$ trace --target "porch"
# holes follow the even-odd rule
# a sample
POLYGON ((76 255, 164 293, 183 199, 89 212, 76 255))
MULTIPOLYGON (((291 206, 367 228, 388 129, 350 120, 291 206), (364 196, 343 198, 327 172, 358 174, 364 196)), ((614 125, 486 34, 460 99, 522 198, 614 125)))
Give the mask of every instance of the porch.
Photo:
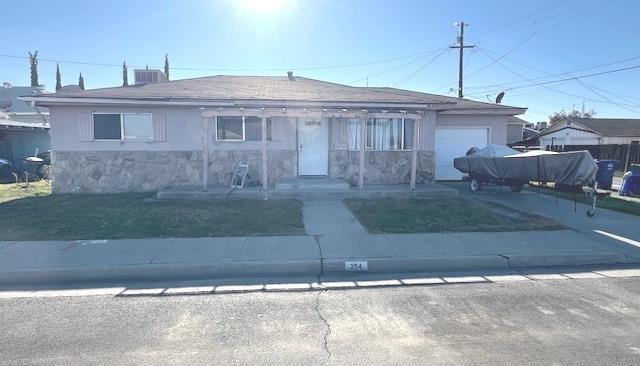
POLYGON ((229 187, 209 187, 206 191, 199 185, 178 186, 168 188, 157 193, 156 198, 162 200, 176 199, 181 200, 213 200, 227 198, 264 199, 286 198, 315 199, 373 198, 391 197, 396 198, 431 198, 447 196, 454 197, 459 195, 459 191, 437 183, 423 184, 417 184, 414 190, 409 190, 409 184, 392 184, 388 185, 376 184, 367 184, 361 189, 351 186, 346 182, 340 179, 314 177, 310 178, 287 179, 277 181, 274 188, 265 190, 262 186, 250 186, 234 190, 229 187))
POLYGON ((425 148, 426 127, 429 122, 422 110, 297 108, 231 108, 201 109, 204 135, 201 190, 214 194, 227 191, 230 173, 240 161, 247 162, 249 177, 261 185, 260 194, 267 195, 272 189, 276 195, 285 192, 312 189, 316 191, 339 190, 346 192, 356 189, 377 192, 376 185, 399 184, 393 189, 415 190, 417 184, 433 181, 434 153, 425 148), (315 176, 324 179, 316 186, 313 180, 315 176), (374 185, 370 190, 364 186, 374 185))

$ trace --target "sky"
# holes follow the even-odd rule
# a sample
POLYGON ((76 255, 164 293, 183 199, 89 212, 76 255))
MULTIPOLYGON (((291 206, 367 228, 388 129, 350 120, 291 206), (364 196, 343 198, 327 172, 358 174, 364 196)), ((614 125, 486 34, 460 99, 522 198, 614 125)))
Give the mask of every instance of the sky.
POLYGON ((7 81, 15 85, 30 85, 27 51, 39 50, 39 80, 50 90, 55 88, 56 61, 60 63, 63 85, 76 84, 81 71, 88 89, 122 85, 121 64, 126 59, 132 81, 134 67, 162 68, 165 54, 170 55, 171 80, 220 74, 283 75, 290 69, 297 75, 356 86, 389 86, 451 96, 457 95, 458 51, 448 47, 455 44, 457 32, 456 22, 466 22, 465 43, 476 47, 465 51, 464 84, 465 98, 492 102, 500 91, 506 92, 502 103, 529 108, 523 118, 531 122, 547 120, 554 111, 578 109, 595 110, 599 118, 640 118, 640 28, 637 24, 640 1, 550 0, 531 1, 475 0, 441 1, 413 0, 295 0, 69 1, 23 1, 3 0, 3 15, 0 24, 0 82, 7 81))

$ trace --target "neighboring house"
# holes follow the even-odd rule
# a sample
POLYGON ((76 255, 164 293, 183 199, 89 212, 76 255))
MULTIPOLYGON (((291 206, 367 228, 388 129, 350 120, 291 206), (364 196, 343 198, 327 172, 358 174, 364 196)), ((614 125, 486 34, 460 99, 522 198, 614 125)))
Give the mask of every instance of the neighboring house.
POLYGON ((521 139, 514 141, 509 142, 507 145, 517 150, 522 151, 536 149, 540 149, 538 135, 541 132, 532 127, 529 127, 525 125, 522 129, 521 139))
MULTIPOLYGON (((366 184, 387 184, 408 183, 412 189, 418 183, 449 179, 460 179, 462 175, 453 166, 453 158, 464 155, 470 147, 506 143, 509 117, 524 113, 525 109, 398 89, 353 87, 296 76, 289 72, 288 76, 215 76, 181 80, 144 83, 138 80, 135 85, 25 97, 20 99, 50 108, 51 118, 53 191, 58 192, 107 192, 150 191, 178 185, 229 186, 232 171, 239 161, 249 161, 249 174, 260 181, 265 189, 271 189, 275 180, 305 176, 324 176, 343 179, 361 188, 366 184)), ((136 78, 163 80, 161 75, 152 79, 136 69, 136 78)), ((144 70, 148 73, 161 73, 155 70, 144 70)))
POLYGON ((525 126, 528 122, 514 116, 508 117, 507 128, 507 143, 512 143, 523 139, 523 131, 525 126))
POLYGON ((539 141, 542 149, 563 151, 580 150, 589 150, 595 158, 620 160, 623 167, 627 167, 629 163, 640 163, 640 119, 579 118, 566 117, 540 132, 539 141))
POLYGON ((16 87, 6 82, 0 88, 0 158, 4 158, 12 162, 14 169, 21 170, 23 161, 27 157, 35 155, 36 151, 43 152, 49 150, 50 146, 48 112, 46 108, 32 106, 28 103, 18 100, 18 96, 42 94, 45 90, 40 87, 16 87))
POLYGON ((596 118, 564 118, 542 131, 539 135, 541 147, 545 147, 569 145, 627 145, 631 143, 640 141, 640 119, 618 119, 596 118))

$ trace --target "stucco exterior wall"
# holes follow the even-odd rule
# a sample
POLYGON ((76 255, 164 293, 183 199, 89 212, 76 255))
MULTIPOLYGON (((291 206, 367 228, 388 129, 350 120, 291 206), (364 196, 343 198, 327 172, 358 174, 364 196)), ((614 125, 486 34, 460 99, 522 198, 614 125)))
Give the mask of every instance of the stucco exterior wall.
POLYGON ((425 150, 434 151, 434 143, 435 129, 438 127, 486 127, 490 129, 490 144, 506 145, 507 141, 507 120, 508 116, 496 115, 468 115, 446 114, 437 114, 434 124, 428 124, 429 128, 426 138, 426 143, 425 150))
MULTIPOLYGON (((201 184, 203 171, 204 123, 208 123, 209 154, 208 179, 210 186, 229 186, 231 172, 239 161, 246 160, 250 165, 249 175, 258 181, 262 181, 261 141, 216 141, 214 119, 203 119, 197 107, 116 107, 94 106, 85 107, 53 106, 49 109, 51 113, 51 133, 53 189, 56 193, 80 192, 91 193, 159 190, 171 186, 189 184, 201 184), (167 138, 160 141, 89 141, 83 140, 80 116, 91 112, 116 113, 162 113, 167 138)), ((457 126, 486 127, 491 130, 491 143, 506 144, 507 134, 507 116, 469 115, 440 115, 433 111, 426 111, 420 122, 417 183, 432 182, 434 175, 434 137, 436 128, 442 126, 457 126)), ((286 126, 274 141, 268 141, 268 168, 270 185, 277 179, 298 176, 298 162, 296 118, 284 118, 278 121, 286 126)), ((408 183, 410 178, 411 151, 367 151, 365 162, 365 184, 385 184, 408 183)), ((331 125, 329 132, 329 175, 356 184, 359 172, 359 152, 346 150, 340 130, 331 125)))

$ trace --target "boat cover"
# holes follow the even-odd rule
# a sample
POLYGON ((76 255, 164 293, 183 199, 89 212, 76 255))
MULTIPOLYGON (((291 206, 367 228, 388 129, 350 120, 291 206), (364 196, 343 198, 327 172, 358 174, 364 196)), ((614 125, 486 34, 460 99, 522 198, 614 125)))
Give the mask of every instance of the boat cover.
POLYGON ((532 151, 524 153, 520 153, 507 147, 496 145, 491 145, 474 153, 454 159, 454 167, 460 171, 472 175, 487 176, 502 180, 552 182, 558 184, 575 186, 590 185, 594 183, 598 166, 588 151, 563 152, 559 153, 547 151, 532 151))

